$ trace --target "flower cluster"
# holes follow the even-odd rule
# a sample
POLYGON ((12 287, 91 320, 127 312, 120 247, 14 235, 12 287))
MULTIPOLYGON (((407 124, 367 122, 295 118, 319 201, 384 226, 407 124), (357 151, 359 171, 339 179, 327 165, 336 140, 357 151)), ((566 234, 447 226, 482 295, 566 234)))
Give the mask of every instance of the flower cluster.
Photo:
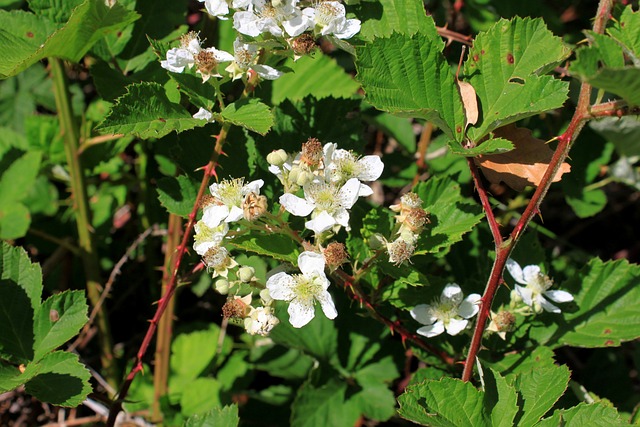
POLYGON ((293 215, 303 217, 311 216, 310 220, 306 221, 305 227, 315 232, 317 237, 323 233, 336 232, 341 226, 349 230, 349 211, 359 197, 371 195, 373 192, 370 187, 362 182, 375 180, 381 175, 384 166, 380 158, 374 155, 359 157, 353 153, 342 149, 338 149, 336 144, 328 143, 323 146, 317 139, 312 138, 303 144, 301 152, 287 155, 282 149, 272 153, 267 158, 271 165, 269 170, 277 176, 285 187, 285 193, 279 199, 281 206, 293 215), (303 192, 302 197, 293 194, 301 188, 303 192))
POLYGON ((544 311, 555 313, 561 313, 561 309, 549 302, 547 299, 557 303, 564 303, 573 301, 573 297, 570 293, 560 290, 549 290, 553 285, 553 281, 546 275, 542 273, 540 267, 536 265, 529 265, 522 268, 517 262, 512 259, 508 259, 506 265, 510 274, 517 283, 512 296, 512 301, 516 302, 521 301, 536 313, 540 313, 544 311))
POLYGON ((466 328, 470 318, 476 315, 479 309, 478 305, 480 298, 480 294, 471 294, 465 298, 459 285, 451 283, 446 285, 440 298, 436 298, 431 304, 421 304, 414 307, 410 312, 411 316, 417 321, 425 326, 418 329, 417 333, 429 338, 442 334, 445 330, 450 335, 456 335, 466 328))

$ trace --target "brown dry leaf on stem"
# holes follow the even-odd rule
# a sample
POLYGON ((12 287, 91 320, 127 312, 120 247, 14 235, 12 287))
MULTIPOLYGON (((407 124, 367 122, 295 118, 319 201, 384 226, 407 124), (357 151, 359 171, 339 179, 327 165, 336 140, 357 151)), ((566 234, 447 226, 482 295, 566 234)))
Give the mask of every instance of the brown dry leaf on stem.
POLYGON ((466 125, 472 125, 476 124, 479 114, 478 106, 477 101, 476 92, 472 85, 469 83, 457 80, 457 82, 462 100, 466 118, 466 125))
MULTIPOLYGON (((513 124, 494 130, 495 137, 500 137, 511 141, 514 145, 514 150, 501 154, 496 154, 476 157, 475 161, 489 181, 495 184, 502 182, 517 191, 521 191, 527 186, 538 186, 548 166, 554 152, 543 140, 532 137, 530 129, 518 128, 513 124)), ((563 163, 552 182, 560 181, 562 174, 570 171, 569 163, 563 163)))

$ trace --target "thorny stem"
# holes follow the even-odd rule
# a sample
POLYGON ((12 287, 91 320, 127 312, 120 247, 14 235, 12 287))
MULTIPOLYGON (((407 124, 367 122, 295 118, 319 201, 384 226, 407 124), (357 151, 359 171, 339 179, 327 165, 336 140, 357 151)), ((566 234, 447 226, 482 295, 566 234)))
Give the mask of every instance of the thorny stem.
MULTIPOLYGON (((62 60, 50 57, 49 61, 54 88, 54 95, 60 123, 60 130, 63 135, 66 158, 69 170, 71 190, 78 234, 78 244, 86 278, 86 287, 89 300, 94 307, 99 304, 102 279, 95 238, 92 232, 91 217, 85 179, 84 170, 78 150, 80 136, 78 124, 73 115, 67 78, 62 60)), ((98 329, 101 356, 101 363, 107 380, 111 385, 115 385, 117 381, 116 367, 114 361, 113 348, 107 313, 103 310, 98 310, 96 324, 98 329)))
MULTIPOLYGON (((538 212, 542 201, 550 187, 555 176, 569 153, 571 147, 588 119, 594 117, 590 111, 590 99, 592 88, 588 83, 582 83, 576 109, 568 127, 563 134, 558 137, 558 144, 547 169, 539 185, 518 222, 507 240, 501 243, 496 239, 496 256, 484 294, 482 298, 477 320, 464 368, 462 381, 470 381, 477 354, 480 348, 483 333, 490 314, 490 310, 493 299, 502 280, 502 273, 509 256, 529 223, 538 212)), ((610 16, 613 0, 600 0, 592 31, 601 34, 610 16)), ((485 211, 493 233, 497 225, 490 206, 485 211)), ((486 198, 486 191, 480 187, 476 187, 482 199, 482 193, 486 198)), ((478 178, 476 170, 474 181, 478 178)))
POLYGON ((208 186, 210 177, 214 176, 217 163, 228 134, 231 124, 225 123, 216 138, 216 144, 209 162, 204 169, 204 175, 192 210, 179 246, 176 250, 171 268, 171 275, 165 293, 159 301, 156 311, 151 321, 146 334, 137 353, 133 366, 122 385, 117 398, 111 406, 107 427, 113 427, 117 416, 121 409, 126 396, 136 375, 143 370, 142 360, 154 336, 159 321, 166 309, 176 289, 179 269, 183 258, 187 250, 187 244, 194 226, 202 198, 208 186))
POLYGON ((355 300, 368 311, 373 318, 387 326, 392 333, 396 332, 400 335, 403 342, 409 341, 426 351, 435 355, 445 363, 450 366, 455 365, 455 359, 442 350, 425 342, 418 335, 411 332, 403 326, 400 321, 393 321, 382 315, 377 311, 375 306, 371 303, 364 292, 354 278, 338 268, 333 274, 334 278, 337 278, 344 288, 350 292, 355 300))

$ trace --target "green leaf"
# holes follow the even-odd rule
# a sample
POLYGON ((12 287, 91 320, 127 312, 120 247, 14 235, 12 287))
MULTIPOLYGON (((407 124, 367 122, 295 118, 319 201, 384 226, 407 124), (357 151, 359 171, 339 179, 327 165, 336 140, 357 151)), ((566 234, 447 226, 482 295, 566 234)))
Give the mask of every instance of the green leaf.
POLYGON ((228 242, 228 246, 241 250, 248 251, 267 256, 296 265, 299 252, 299 245, 288 236, 281 234, 273 234, 269 235, 261 234, 251 234, 238 236, 228 242))
POLYGON ((564 310, 563 317, 549 315, 543 324, 533 325, 530 332, 532 338, 553 348, 563 345, 569 345, 579 347, 604 347, 620 345, 621 342, 635 339, 640 336, 640 314, 637 309, 637 301, 640 301, 640 266, 621 260, 604 262, 596 258, 591 260, 580 272, 578 276, 571 278, 560 287, 573 293, 578 310, 572 311, 564 310))
MULTIPOLYGON (((411 36, 394 33, 388 38, 376 39, 371 43, 357 49, 357 77, 361 82, 369 103, 381 110, 405 117, 422 118, 432 122, 442 129, 450 138, 461 141, 463 136, 464 118, 462 102, 450 67, 442 54, 444 44, 438 35, 419 33, 411 36)), ((433 21, 429 18, 430 26, 434 26, 433 21)))
POLYGON ((220 399, 221 384, 216 379, 212 378, 199 378, 190 381, 188 386, 183 390, 180 402, 181 408, 181 413, 186 416, 190 416, 196 414, 205 412, 222 406, 220 399))
POLYGON ((470 231, 483 217, 480 207, 471 200, 462 196, 460 192, 460 185, 451 178, 432 178, 425 182, 420 183, 413 189, 423 201, 423 206, 428 212, 431 223, 426 225, 425 229, 419 238, 415 255, 430 253, 443 254, 453 244, 461 240, 463 235, 470 231))
POLYGON ((191 212, 195 203, 198 189, 200 184, 197 183, 188 176, 181 175, 177 177, 165 177, 159 180, 157 185, 158 197, 159 201, 170 213, 184 217, 187 217, 191 212))
POLYGON ((559 38, 552 35, 541 19, 516 18, 510 21, 502 19, 486 32, 480 33, 476 38, 464 66, 464 80, 469 82, 476 91, 481 106, 481 117, 479 123, 468 129, 468 135, 472 141, 476 142, 493 130, 497 128, 540 113, 552 109, 561 107, 567 98, 568 84, 545 74, 569 56, 571 51, 559 38))
POLYGON ((554 412, 552 416, 545 419, 534 426, 539 427, 555 427, 559 426, 566 427, 581 427, 585 426, 594 427, 616 427, 629 426, 629 423, 622 420, 616 409, 603 403, 597 403, 591 404, 582 403, 570 409, 559 409, 554 412))
POLYGON ((9 146, 1 155, 0 164, 0 239, 14 239, 24 236, 29 226, 31 217, 29 211, 21 202, 28 194, 28 190, 33 187, 39 170, 42 154, 36 150, 28 152, 9 146))
POLYGON ((630 57, 636 66, 640 66, 640 13, 636 11, 635 13, 631 5, 627 5, 618 20, 613 20, 613 26, 608 29, 607 31, 609 35, 622 45, 623 48, 626 55, 630 57))
POLYGON ((490 417, 492 427, 510 427, 514 425, 513 421, 518 411, 518 397, 515 387, 506 379, 491 369, 484 370, 484 380, 485 396, 484 403, 486 412, 490 417))
POLYGON ((140 17, 137 13, 128 10, 117 3, 111 8, 105 5, 105 1, 95 0, 87 0, 72 11, 68 22, 60 30, 52 31, 54 27, 45 19, 25 12, 15 14, 10 12, 0 11, 0 33, 0 46, 6 54, 5 59, 0 65, 0 78, 5 78, 18 73, 43 58, 50 57, 60 57, 77 63, 95 43, 107 33, 117 31, 140 17))
POLYGON ((472 148, 465 148, 456 142, 449 142, 449 148, 453 154, 461 155, 467 157, 475 157, 479 155, 486 155, 504 153, 513 150, 514 146, 511 141, 501 138, 491 138, 491 139, 484 141, 479 145, 472 148))
POLYGON ((406 392, 399 396, 398 401, 400 406, 398 413, 404 418, 422 425, 438 427, 486 427, 491 426, 483 408, 484 393, 476 389, 471 383, 452 378, 446 377, 438 381, 427 381, 407 387, 406 392))
POLYGON ((319 386, 308 380, 298 391, 295 400, 292 405, 291 425, 297 427, 317 427, 354 425, 361 413, 356 406, 348 403, 348 385, 334 374, 319 386))
POLYGON ((88 319, 87 315, 88 309, 83 291, 67 291, 52 296, 45 300, 39 309, 35 314, 33 328, 35 337, 34 348, 34 360, 38 360, 48 352, 60 346, 77 334, 80 329, 87 323, 88 319))
POLYGON ((344 69, 337 64, 336 60, 318 52, 314 55, 303 56, 296 61, 288 60, 284 65, 293 71, 285 74, 273 82, 271 102, 276 105, 287 99, 294 101, 299 101, 310 95, 318 99, 329 97, 338 98, 348 98, 356 94, 360 86, 344 69))
POLYGON ((254 98, 249 99, 244 99, 228 104, 220 114, 223 119, 235 125, 240 126, 257 133, 264 135, 270 130, 274 123, 274 118, 273 114, 268 106, 254 98))
POLYGON ((567 387, 570 376, 569 370, 565 365, 559 366, 552 365, 543 367, 535 367, 531 371, 521 373, 515 376, 514 385, 523 402, 516 420, 516 424, 523 427, 532 426, 553 407, 555 403, 564 393, 567 387))
POLYGON ((46 17, 49 20, 58 24, 62 24, 68 21, 71 15, 73 10, 83 2, 83 0, 28 0, 29 9, 33 11, 38 16, 46 17))
POLYGON ((103 134, 116 133, 132 134, 143 139, 160 138, 174 131, 179 132, 206 125, 206 121, 193 118, 186 109, 179 104, 171 102, 162 86, 156 83, 141 83, 128 86, 126 94, 119 98, 104 121, 98 125, 97 129, 103 134))
POLYGON ((47 355, 37 363, 39 373, 29 380, 25 386, 27 393, 31 394, 39 400, 60 406, 75 407, 81 404, 92 390, 89 381, 91 374, 78 360, 78 356, 72 353, 57 351, 47 355))
POLYGON ((355 14, 363 23, 359 35, 365 40, 370 41, 377 37, 377 38, 389 36, 394 32, 410 35, 414 34, 418 32, 428 35, 434 38, 437 37, 437 33, 429 18, 427 18, 423 2, 419 0, 381 0, 379 1, 363 1, 356 5, 355 14))
POLYGON ((2 206, 0 209, 0 239, 16 239, 25 236, 29 228, 31 221, 31 216, 28 208, 19 202, 13 202, 13 204, 2 206))
POLYGON ((220 408, 215 408, 203 414, 197 414, 188 418, 185 424, 185 427, 217 427, 221 426, 230 427, 234 427, 239 424, 238 405, 231 405, 220 408))
MULTIPOLYGON (((0 282, 0 324, 4 325, 0 333, 0 354, 5 359, 18 363, 26 363, 34 358, 33 348, 34 337, 33 326, 33 318, 34 310, 31 306, 26 289, 21 285, 20 276, 17 280, 3 277, 0 282)), ((6 247, 3 243, 3 253, 6 247)), ((3 256, 7 255, 6 251, 3 256)), ((24 285, 28 284, 27 280, 24 285)), ((5 272, 3 268, 3 276, 5 272)))
MULTIPOLYGON (((40 307, 42 290, 42 272, 39 264, 31 262, 25 250, 19 247, 14 247, 5 242, 2 242, 2 256, 0 259, 0 279, 12 281, 24 290, 33 313, 40 307)), ((6 301, 0 298, 0 302, 6 301)))
MULTIPOLYGON (((377 127, 381 129, 388 135, 392 137, 403 147, 410 153, 414 153, 416 150, 416 136, 410 119, 395 116, 390 114, 377 111, 371 116, 364 116, 363 118, 377 127)), ((376 110, 370 109, 368 110, 374 112, 376 110)))
POLYGON ((171 79, 175 81, 178 85, 179 90, 188 96, 190 102, 200 108, 204 108, 210 111, 213 109, 217 101, 216 90, 214 86, 208 83, 203 84, 202 79, 199 75, 184 73, 168 73, 171 79))

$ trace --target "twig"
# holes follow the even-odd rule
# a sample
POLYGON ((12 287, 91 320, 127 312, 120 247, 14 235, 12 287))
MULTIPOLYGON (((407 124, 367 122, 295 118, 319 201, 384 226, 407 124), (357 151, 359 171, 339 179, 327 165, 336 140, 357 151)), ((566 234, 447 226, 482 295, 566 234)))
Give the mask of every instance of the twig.
MULTIPOLYGON (((565 132, 557 138, 559 142, 546 171, 539 185, 518 222, 512 231, 508 239, 501 244, 496 241, 496 257, 481 302, 477 320, 464 368, 462 380, 468 382, 471 378, 476 357, 481 345, 483 333, 490 314, 490 310, 493 299, 502 280, 502 272, 511 253, 528 224, 539 211, 540 205, 551 185, 554 178, 567 156, 572 145, 588 119, 591 118, 589 105, 591 93, 591 86, 584 82, 581 86, 578 102, 573 116, 565 132)), ((597 33, 602 33, 609 17, 612 6, 612 0, 600 0, 596 17, 594 22, 593 31, 597 33)), ((488 216, 492 214, 492 210, 484 211, 488 216)))

